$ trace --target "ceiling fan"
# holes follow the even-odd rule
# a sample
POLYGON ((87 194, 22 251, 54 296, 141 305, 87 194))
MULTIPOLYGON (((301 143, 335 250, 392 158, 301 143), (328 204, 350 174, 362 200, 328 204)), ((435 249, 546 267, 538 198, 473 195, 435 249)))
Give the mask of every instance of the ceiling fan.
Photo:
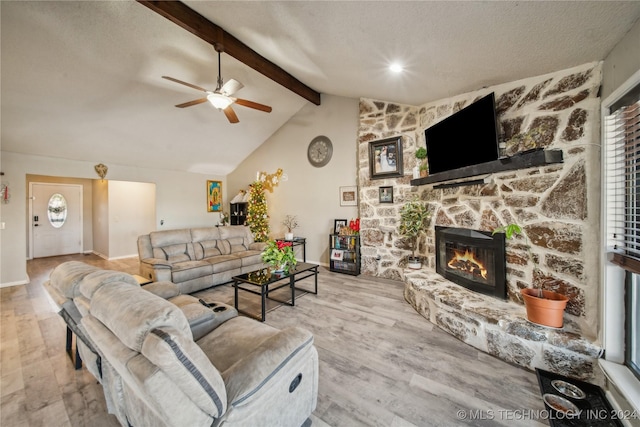
POLYGON ((185 82, 175 78, 167 76, 162 76, 162 78, 175 82, 206 93, 206 97, 175 105, 179 108, 184 108, 203 103, 208 101, 216 108, 223 111, 230 123, 238 123, 239 120, 231 104, 235 104, 269 113, 273 110, 270 106, 265 105, 248 100, 230 96, 242 88, 243 84, 233 78, 223 84, 223 80, 221 76, 221 64, 220 57, 221 49, 215 48, 218 53, 218 72, 217 85, 214 91, 208 90, 193 84, 185 82))

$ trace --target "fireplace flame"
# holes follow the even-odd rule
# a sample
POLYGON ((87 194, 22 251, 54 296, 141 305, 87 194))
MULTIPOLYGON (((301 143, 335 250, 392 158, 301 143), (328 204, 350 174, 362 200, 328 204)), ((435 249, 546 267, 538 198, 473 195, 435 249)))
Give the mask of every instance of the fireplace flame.
POLYGON ((469 252, 470 251, 466 249, 464 253, 458 251, 454 251, 454 256, 450 260, 447 265, 449 268, 462 271, 468 273, 476 275, 479 274, 483 279, 487 280, 487 271, 483 264, 478 260, 476 260, 473 253, 469 252))

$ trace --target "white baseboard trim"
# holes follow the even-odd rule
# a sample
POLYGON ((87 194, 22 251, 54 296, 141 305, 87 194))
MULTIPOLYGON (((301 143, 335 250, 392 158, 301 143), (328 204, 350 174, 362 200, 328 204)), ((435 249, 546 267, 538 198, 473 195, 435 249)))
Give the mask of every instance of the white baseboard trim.
POLYGON ((28 284, 30 281, 28 278, 25 280, 16 281, 14 282, 0 283, 0 288, 10 287, 15 286, 19 286, 28 284))
POLYGON ((139 257, 137 253, 133 254, 120 256, 116 257, 109 257, 105 255, 95 251, 90 252, 108 261, 131 258, 135 257, 139 257))

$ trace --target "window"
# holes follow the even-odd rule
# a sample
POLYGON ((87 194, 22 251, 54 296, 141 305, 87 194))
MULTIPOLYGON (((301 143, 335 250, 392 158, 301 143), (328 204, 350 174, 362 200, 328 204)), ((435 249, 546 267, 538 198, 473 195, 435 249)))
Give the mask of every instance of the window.
POLYGON ((624 286, 625 304, 619 308, 624 308, 624 363, 640 379, 639 321, 640 317, 639 289, 640 277, 640 85, 637 85, 610 107, 611 113, 604 117, 605 171, 604 181, 606 198, 605 202, 606 244, 610 260, 621 267, 627 272, 624 286))
POLYGON ((66 200, 63 195, 57 193, 52 195, 49 201, 48 206, 48 218, 51 225, 55 228, 61 228, 64 224, 66 220, 67 216, 67 205, 66 200))

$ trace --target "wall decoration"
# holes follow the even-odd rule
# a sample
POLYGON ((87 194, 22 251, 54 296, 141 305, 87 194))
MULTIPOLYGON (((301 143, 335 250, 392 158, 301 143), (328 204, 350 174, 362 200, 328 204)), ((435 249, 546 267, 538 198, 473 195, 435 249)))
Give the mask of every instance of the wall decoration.
POLYGON ((340 206, 357 206, 357 186, 345 186, 340 188, 340 206))
POLYGON ((286 175, 283 175, 283 170, 279 167, 276 172, 272 174, 268 174, 263 171, 257 172, 256 181, 260 181, 262 183, 264 190, 268 190, 269 192, 273 193, 273 189, 282 181, 286 181, 287 179, 286 175))
POLYGON ((207 180, 207 212, 218 212, 222 211, 222 181, 215 181, 207 180))
POLYGON ((333 150, 332 143, 328 137, 322 135, 314 138, 309 144, 307 153, 310 164, 315 167, 322 167, 326 165, 331 159, 333 150))
POLYGON ((370 179, 380 179, 394 177, 403 177, 402 146, 402 136, 394 137, 376 141, 369 142, 369 155, 370 179))
POLYGON ((101 179, 104 179, 108 171, 108 167, 105 165, 101 163, 96 165, 95 164, 94 168, 96 172, 101 179))
POLYGON ((391 186, 382 186, 384 187, 379 187, 379 203, 393 203, 393 187, 391 186))
POLYGON ((347 220, 345 219, 335 219, 334 222, 334 234, 338 235, 343 227, 347 227, 347 220))

